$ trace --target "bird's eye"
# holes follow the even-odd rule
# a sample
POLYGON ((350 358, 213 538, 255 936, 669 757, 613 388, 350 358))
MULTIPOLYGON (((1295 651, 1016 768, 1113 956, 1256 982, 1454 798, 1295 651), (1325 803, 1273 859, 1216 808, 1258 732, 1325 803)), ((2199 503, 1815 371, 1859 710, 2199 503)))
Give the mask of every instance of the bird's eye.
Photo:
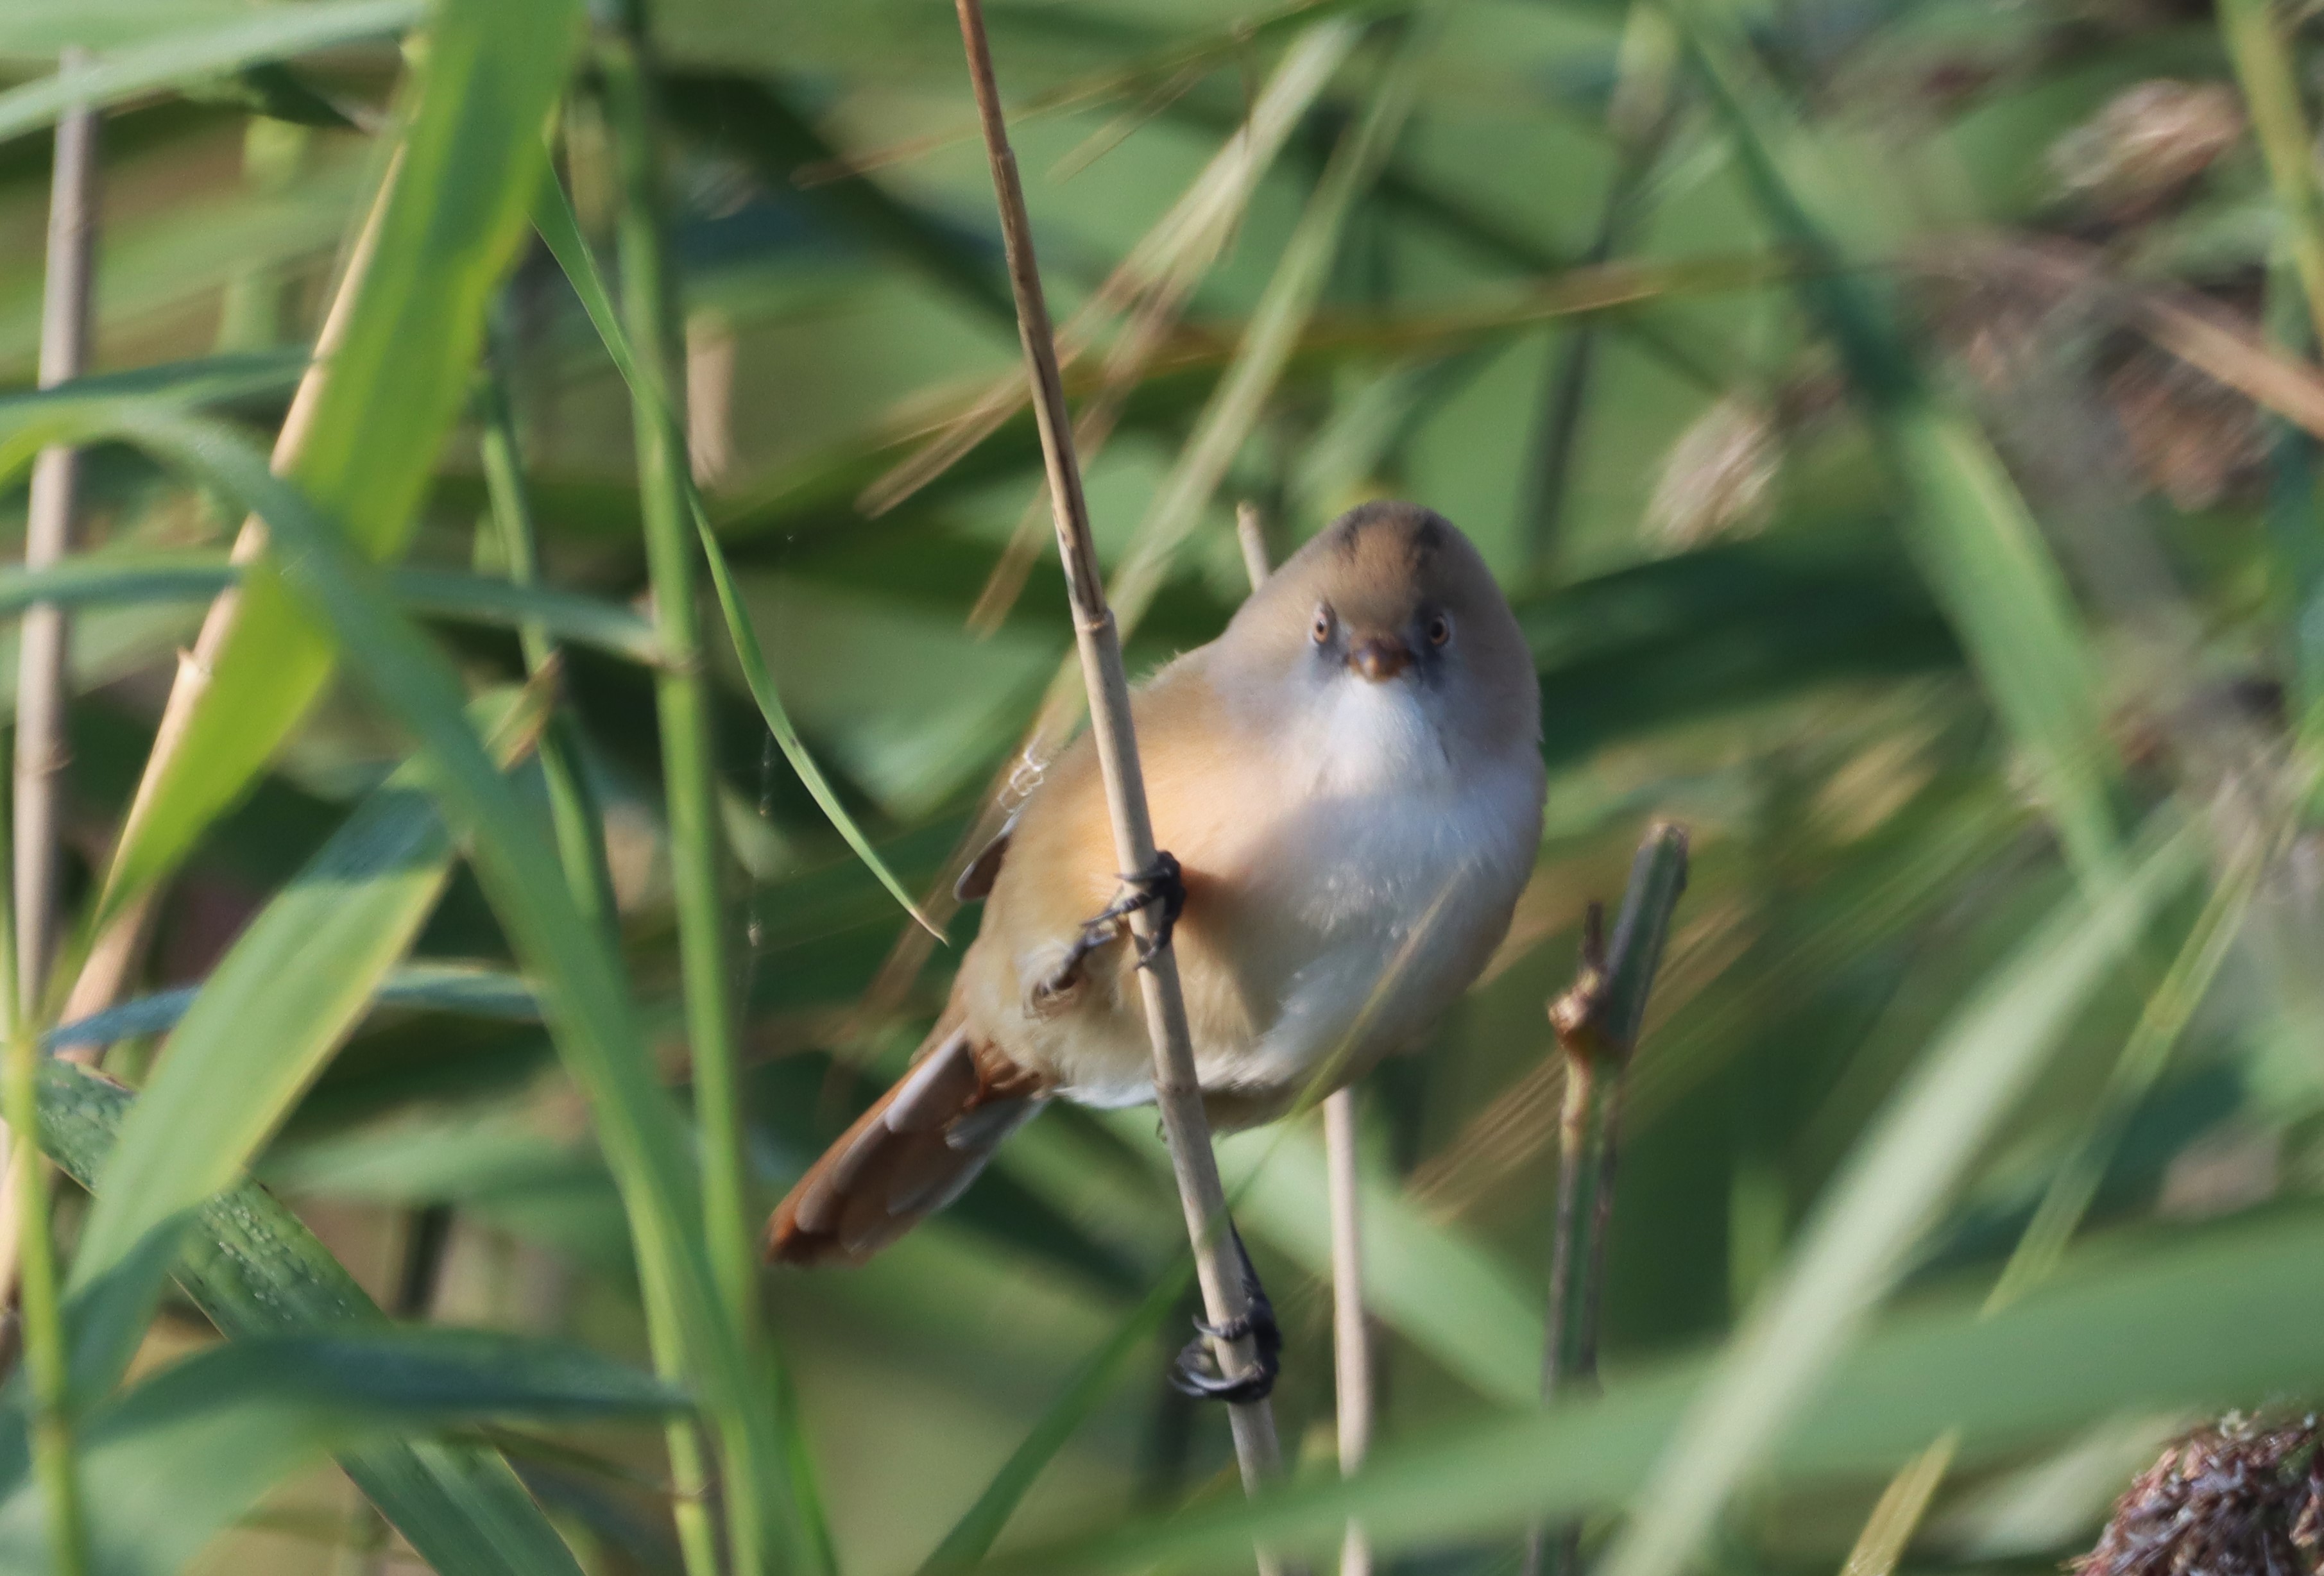
POLYGON ((1333 623, 1333 615, 1329 607, 1320 607, 1316 610, 1311 628, 1311 639, 1318 646, 1327 642, 1332 636, 1333 623))
POLYGON ((1440 613, 1431 618, 1425 631, 1427 641, 1432 647, 1443 647, 1448 643, 1452 636, 1452 625, 1448 615, 1440 613))

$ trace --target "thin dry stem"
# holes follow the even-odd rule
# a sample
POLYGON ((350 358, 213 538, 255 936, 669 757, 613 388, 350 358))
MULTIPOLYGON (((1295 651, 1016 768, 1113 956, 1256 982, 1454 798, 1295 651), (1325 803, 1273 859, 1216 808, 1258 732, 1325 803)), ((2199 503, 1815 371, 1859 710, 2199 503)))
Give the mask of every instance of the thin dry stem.
MULTIPOLYGON (((1673 822, 1650 826, 1637 853, 1610 948, 1604 935, 1602 906, 1593 902, 1587 910, 1576 980, 1547 1009, 1565 1067, 1558 1193, 1545 1327, 1542 1396, 1546 1405, 1572 1387, 1594 1387, 1606 1247, 1618 1168, 1619 1111, 1624 1076, 1640 1036, 1648 996, 1687 872, 1688 834, 1673 822)), ((1580 1523, 1570 1521, 1554 1528, 1538 1524, 1527 1531, 1520 1569, 1524 1576, 1537 1576, 1545 1567, 1564 1576, 1580 1569, 1580 1523)))
MULTIPOLYGON (((1339 1465, 1342 1477, 1356 1475, 1369 1453, 1375 1415, 1370 1332, 1363 1304, 1362 1223, 1358 1153, 1358 1113, 1354 1088, 1343 1086, 1325 1098, 1323 1107, 1333 1293, 1334 1406, 1339 1465)), ((1254 593, 1272 571, 1263 518, 1258 506, 1246 499, 1237 506, 1237 538, 1249 579, 1254 593)), ((1340 1576, 1370 1576, 1374 1565, 1370 1543, 1360 1523, 1351 1518, 1343 1539, 1340 1576)))
MULTIPOLYGON (((27 1015, 38 1018, 55 949, 59 864, 61 853, 59 796, 68 753, 64 714, 69 627, 62 608, 38 603, 26 610, 20 631, 17 735, 14 760, 14 885, 19 1000, 27 1015)), ((97 229, 98 115, 87 106, 64 115, 56 128, 39 370, 40 386, 48 387, 77 378, 86 371, 90 339, 94 253, 97 229)), ((78 493, 78 453, 69 447, 52 447, 39 454, 31 482, 23 558, 28 571, 52 567, 69 553, 78 493)), ((86 51, 65 51, 59 69, 69 74, 87 61, 86 51)))
MULTIPOLYGON (((1335 1411, 1339 1466, 1343 1478, 1359 1473, 1370 1451, 1375 1408, 1370 1334, 1363 1302, 1362 1232, 1357 1147, 1358 1117, 1355 1092, 1351 1087, 1337 1090, 1324 1101, 1323 1111, 1333 1252, 1335 1411)), ((1370 1576, 1373 1564, 1370 1544, 1360 1521, 1351 1517, 1343 1538, 1340 1576, 1370 1576)))
MULTIPOLYGON (((382 218, 401 163, 401 151, 391 160, 372 209, 349 251, 340 283, 284 419, 272 456, 272 467, 279 475, 295 464, 309 431, 331 358, 344 339, 355 296, 376 244, 382 218)), ((212 663, 235 622, 239 594, 229 588, 213 603, 191 653, 181 652, 175 679, 156 731, 155 740, 119 842, 147 807, 169 759, 180 749, 194 707, 207 687, 212 663)), ((159 893, 152 890, 129 901, 95 939, 78 971, 62 1013, 67 1022, 95 1015, 115 1004, 137 970, 150 933, 159 893)), ((14 1169, 0 1184, 0 1295, 14 1292, 19 1262, 14 1169)), ((232 551, 235 563, 247 562, 263 550, 266 532, 258 515, 245 520, 232 551)), ((93 1063, 101 1054, 101 1046, 69 1046, 58 1054, 67 1059, 93 1063)))
MULTIPOLYGON (((1150 869, 1157 853, 1131 723, 1130 696, 1118 640, 1094 552, 1053 336, 1014 155, 1008 140, 979 0, 956 0, 964 45, 996 190, 1010 279, 1032 384, 1056 525, 1072 607, 1118 859, 1126 871, 1150 869)), ((1207 1319, 1214 1325, 1233 1325, 1250 1311, 1195 1073, 1175 954, 1162 945, 1139 976, 1156 1058, 1156 1094, 1194 1249, 1207 1319)), ((1248 1490, 1280 1474, 1280 1452, 1270 1406, 1261 1401, 1231 1406, 1237 1453, 1248 1490)), ((1213 1341, 1221 1373, 1238 1377, 1256 1370, 1256 1350, 1248 1334, 1233 1341, 1213 1341)), ((1132 929, 1150 946, 1158 917, 1150 907, 1132 916, 1132 929)), ((1262 1570, 1274 1565, 1262 1553, 1262 1570)))

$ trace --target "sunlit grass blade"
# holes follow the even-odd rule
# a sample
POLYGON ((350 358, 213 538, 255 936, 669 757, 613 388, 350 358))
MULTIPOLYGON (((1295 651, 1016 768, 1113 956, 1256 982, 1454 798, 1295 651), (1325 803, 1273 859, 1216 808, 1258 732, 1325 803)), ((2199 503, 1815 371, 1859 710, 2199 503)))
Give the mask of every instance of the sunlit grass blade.
POLYGON ((1323 292, 1349 216, 1402 132, 1434 32, 1432 18, 1414 19, 1410 36, 1399 39, 1359 118, 1342 137, 1249 321, 1231 359, 1175 463, 1140 520, 1131 557, 1114 576, 1108 599, 1124 632, 1135 628, 1167 577, 1176 555, 1198 524, 1234 459, 1258 426, 1323 292))
MULTIPOLYGON (((341 1452, 340 1463, 359 1488, 442 1576, 578 1576, 578 1564, 497 1451, 474 1444, 417 1440, 362 1442, 341 1452)), ((384 1317, 359 1285, 284 1204, 259 1184, 244 1180, 198 1207, 186 1231, 153 1234, 176 1243, 175 1277, 198 1307, 230 1339, 378 1323, 384 1317)), ((134 1096, 117 1083, 69 1064, 51 1063, 42 1075, 42 1142, 60 1165, 85 1187, 96 1180, 134 1096)), ((83 1331, 100 1359, 110 1342, 102 1330, 83 1331)), ((105 1290, 100 1285, 76 1304, 91 1316, 88 1301, 105 1290)))
MULTIPOLYGON (((377 242, 293 475, 365 557, 394 558, 408 541, 442 437, 464 405, 489 302, 516 250, 544 157, 540 131, 562 88, 581 20, 575 0, 507 0, 490 5, 444 5, 430 27, 420 82, 377 242)), ((170 872, 217 816, 236 800, 328 679, 331 646, 279 585, 258 578, 244 585, 236 616, 184 733, 123 833, 105 881, 101 908, 107 917, 170 872)))
POLYGON ((2150 997, 2098 1095, 2074 1125, 2062 1160, 1994 1286, 1988 1306, 1996 1309, 2015 1299, 2053 1270, 2093 1200, 2129 1120, 2160 1077, 2190 1019, 2209 992, 2238 935, 2264 875, 2269 850, 2254 837, 2221 875, 2164 976, 2150 997))
MULTIPOLYGON (((596 925, 617 925, 618 903, 609 866, 601 808, 586 769, 586 747, 577 717, 568 706, 552 714, 537 751, 559 854, 581 911, 596 925)), ((536 590, 541 584, 540 547, 532 501, 524 475, 523 453, 506 375, 512 355, 503 318, 494 321, 477 404, 493 530, 512 585, 536 590)), ((518 630, 526 671, 535 677, 561 673, 562 657, 545 622, 528 620, 518 630)))
MULTIPOLYGON (((371 1000, 375 1007, 397 1007, 533 1024, 542 1020, 540 1003, 521 975, 482 965, 426 962, 402 964, 386 972, 371 1000)), ((125 1001, 99 1013, 62 1024, 43 1037, 43 1047, 52 1053, 69 1046, 105 1046, 128 1038, 167 1033, 181 1021, 200 992, 200 986, 177 987, 125 1001)))
POLYGON ((2199 868, 2197 837, 2183 829, 2158 838, 2125 879, 2095 897, 2071 896, 1950 1019, 1833 1180, 1776 1282, 1755 1307, 1634 1502, 1632 1516, 1607 1558, 1607 1576, 1672 1576, 1692 1554, 1729 1496, 1783 1432, 1907 1264, 1914 1244, 1998 1123, 2059 1044, 2066 1028, 2156 911, 2199 868))
POLYGON ((43 78, 0 95, 0 141, 22 135, 51 123, 67 107, 82 102, 102 106, 150 91, 195 82, 244 66, 367 39, 393 35, 419 23, 429 9, 424 0, 321 0, 317 4, 272 7, 227 24, 191 29, 113 51, 66 81, 57 77, 43 78))
MULTIPOLYGON (((482 1332, 386 1330, 261 1337, 218 1345, 185 1359, 88 1415, 86 1452, 89 1469, 93 1568, 110 1576, 171 1576, 262 1494, 299 1467, 373 1435, 433 1432, 465 1423, 499 1419, 659 1418, 685 1405, 683 1398, 649 1376, 584 1350, 530 1337, 482 1332)), ((37 1498, 22 1484, 0 1504, 0 1562, 11 1569, 34 1570, 44 1534, 37 1498)))
POLYGON ((771 734, 792 769, 851 848, 908 915, 938 941, 944 940, 943 931, 921 908, 845 810, 835 792, 811 757, 784 706, 721 547, 696 500, 694 515, 714 585, 746 683, 771 734))
POLYGON ((1730 17, 1699 0, 1686 0, 1676 11, 1701 78, 1727 126, 1753 194, 1781 241, 1797 249, 1808 266, 1796 276, 1801 300, 1821 318, 1877 432, 1884 458, 1905 500, 1907 538, 1995 707, 2027 760, 2068 855, 2085 880, 2102 880, 2120 873, 2120 830, 2113 797, 2115 751, 2107 734, 2097 671, 2065 582, 2026 505, 1988 441, 1966 418, 1945 406, 1922 373, 1897 322, 1890 286, 1855 265, 1820 154, 1755 65, 1730 17))
POLYGON ((309 361, 303 350, 285 349, 229 353, 90 375, 43 389, 25 389, 0 394, 0 414, 20 404, 36 405, 60 399, 144 397, 196 406, 243 400, 288 390, 303 372, 309 361))
POLYGON ((417 740, 447 821, 471 841, 473 866, 519 956, 537 979, 554 1038, 595 1117, 599 1139, 628 1212, 650 1318, 682 1350, 687 1372, 733 1468, 725 1492, 755 1495, 762 1511, 782 1521, 789 1488, 759 1369, 723 1313, 702 1235, 700 1198, 690 1143, 642 1037, 622 972, 604 935, 581 915, 549 841, 466 722, 457 678, 441 655, 394 608, 372 568, 314 506, 228 430, 171 411, 130 409, 115 413, 112 427, 63 434, 82 440, 100 432, 134 441, 263 518, 275 544, 264 563, 335 634, 339 651, 373 698, 417 740))
POLYGON ((2263 153, 2282 228, 2281 244, 2290 253, 2308 305, 2312 333, 2324 336, 2324 194, 2319 194, 2297 74, 2286 40, 2280 34, 2273 7, 2264 0, 2223 0, 2218 10, 2219 27, 2249 112, 2253 131, 2263 153))
MULTIPOLYGON (((2324 1379, 2324 1360, 2301 1313, 2324 1295, 2324 1213, 2307 1206, 2230 1228, 2094 1255, 2001 1313, 1987 1318, 1975 1291, 1893 1316, 1842 1354, 1798 1420, 1755 1464, 1755 1480, 1774 1486, 1849 1479, 1903 1466, 1945 1430, 1959 1428, 1964 1465, 2005 1459, 2131 1408, 2156 1412, 2241 1405, 2263 1396, 2307 1393, 2324 1379)), ((1500 1412, 1384 1445, 1354 1479, 1315 1479, 1247 1504, 1223 1500, 1045 1544, 978 1566, 998 1576, 1224 1568, 1259 1538, 1283 1548, 1333 1548, 1355 1512, 1383 1553, 1510 1533, 1534 1516, 1563 1517, 1617 1504, 1636 1489, 1713 1369, 1692 1357, 1617 1376, 1606 1393, 1549 1410, 1500 1412)))
MULTIPOLYGON (((849 846, 914 920, 941 941, 943 935, 899 880, 845 808, 798 734, 784 705, 698 492, 689 475, 684 484, 723 617, 748 687, 785 759, 849 846)), ((659 381, 646 373, 562 189, 552 180, 544 182, 534 208, 535 225, 575 290, 613 364, 638 399, 650 402, 672 419, 659 381)))
MULTIPOLYGON (((1181 195, 1138 241, 1058 335, 1061 366, 1070 367, 1089 346, 1105 317, 1130 311, 1128 325, 1103 358, 1102 398, 1076 417, 1076 452, 1093 458, 1104 435, 1089 429, 1105 404, 1115 407, 1115 415, 1094 424, 1111 429, 1127 389, 1142 376, 1163 336, 1175 327, 1190 295, 1225 250, 1268 171, 1360 41, 1360 29, 1345 19, 1322 19, 1289 46, 1250 105, 1243 120, 1181 195)), ((870 515, 887 513, 955 465, 1011 418, 1029 409, 1028 392, 1013 373, 996 379, 927 439, 858 495, 858 507, 870 515)), ((1040 539, 1046 513, 1037 506, 1012 539, 1010 559, 1027 558, 1040 539)))
POLYGON ((974 1564, 987 1553, 1033 1484, 1119 1380, 1122 1368, 1131 1356, 1147 1348, 1173 1309, 1182 1304, 1192 1280, 1192 1261, 1182 1255, 1143 1301, 1134 1307, 1111 1336, 1084 1361, 1056 1400, 1042 1414, 971 1508, 957 1521, 920 1568, 924 1576, 936 1576, 974 1564))
POLYGON ((1958 1431, 1949 1430, 1898 1471, 1879 1498, 1842 1567, 1842 1576, 1891 1576, 1918 1527, 1950 1467, 1960 1442, 1958 1431))
MULTIPOLYGON (((70 1288, 77 1290, 108 1274, 149 1234, 231 1184, 250 1162, 346 1033, 366 1011, 378 984, 405 953, 435 905, 452 868, 454 847, 415 763, 378 790, 238 936, 172 1033, 169 1055, 124 1122, 95 1191, 97 1195, 75 1257, 70 1288)), ((546 692, 537 689, 515 700, 493 703, 496 751, 504 761, 529 747, 547 716, 546 692)), ((157 1295, 162 1266, 156 1264, 151 1284, 157 1295)))
MULTIPOLYGON (((387 581, 402 604, 420 614, 516 630, 533 624, 558 640, 602 650, 646 666, 659 665, 664 656, 650 624, 630 609, 610 602, 549 587, 516 585, 498 577, 436 568, 398 567, 387 581)), ((0 617, 14 616, 37 601, 69 607, 106 607, 143 603, 205 602, 243 582, 242 571, 216 549, 115 548, 76 556, 51 567, 29 572, 18 567, 0 567, 0 617)), ((0 411, 0 443, 15 425, 7 412, 0 411)))

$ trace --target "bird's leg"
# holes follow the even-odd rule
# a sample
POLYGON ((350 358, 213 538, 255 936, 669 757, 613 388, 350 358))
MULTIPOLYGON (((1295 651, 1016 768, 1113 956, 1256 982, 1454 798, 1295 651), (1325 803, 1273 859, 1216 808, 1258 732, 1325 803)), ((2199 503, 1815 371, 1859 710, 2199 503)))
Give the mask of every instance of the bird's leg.
POLYGON ((1183 914, 1187 895, 1182 870, 1175 856, 1166 851, 1157 851, 1153 863, 1145 870, 1122 876, 1123 892, 1099 917, 1111 924, 1147 908, 1159 906, 1159 915, 1152 938, 1138 940, 1138 967, 1148 968, 1159 950, 1169 945, 1176 924, 1183 914))
POLYGON ((1038 989, 1041 996, 1056 996, 1072 987, 1079 978, 1082 963, 1092 954, 1114 940, 1128 916, 1157 905, 1161 912, 1152 940, 1138 939, 1138 967, 1148 967, 1157 952, 1167 944, 1185 903, 1185 889, 1180 863, 1168 852, 1157 851, 1152 866, 1120 877, 1122 890, 1108 907, 1084 923, 1079 935, 1061 961, 1038 989))
POLYGON ((1212 1325, 1198 1318, 1194 1323, 1198 1334, 1181 1351, 1168 1373, 1171 1385, 1185 1396, 1235 1404, 1259 1401, 1270 1395, 1279 1373, 1282 1339, 1272 1306, 1239 1235, 1230 1224, 1230 1235, 1235 1248, 1247 1308, 1244 1316, 1222 1325, 1212 1325), (1257 1367, 1249 1374, 1231 1379, 1219 1372, 1210 1341, 1233 1341, 1247 1335, 1252 1339, 1257 1367))

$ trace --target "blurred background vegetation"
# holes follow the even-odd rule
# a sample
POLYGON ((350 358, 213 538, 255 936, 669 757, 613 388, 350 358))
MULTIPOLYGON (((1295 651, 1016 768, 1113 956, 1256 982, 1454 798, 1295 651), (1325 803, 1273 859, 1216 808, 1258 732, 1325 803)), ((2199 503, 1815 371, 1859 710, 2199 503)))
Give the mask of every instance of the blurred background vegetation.
MULTIPOLYGON (((2324 1387, 2324 955, 2313 771, 2324 696, 2318 38, 2305 7, 2228 0, 995 0, 989 14, 1133 670, 1211 638, 1242 590, 1232 512, 1257 503, 1277 553, 1371 496, 1422 500, 1476 539, 1535 640, 1552 774, 1538 870, 1506 947, 1423 1052, 1362 1086, 1382 1442, 1358 1488, 1389 1568, 1512 1570, 1536 1509, 1579 1510, 1621 1576, 1834 1570, 1862 1535, 1912 1570, 2049 1570, 2095 1538, 2109 1501, 2189 1422, 2222 1408, 2295 1405, 2324 1387), (1526 1413, 1539 1357, 1561 1071, 1543 1004, 1570 979, 1584 905, 1618 893, 1640 828, 1655 815, 1690 825, 1693 868, 1626 1100, 1603 1327, 1608 1392, 1543 1420, 1526 1413)), ((420 1570, 330 1453, 447 1437, 474 1485, 506 1461, 573 1553, 457 1520, 438 1568, 604 1572, 686 1569, 651 1366, 633 1211, 650 1167, 538 998, 573 991, 512 916, 511 881, 455 860, 408 913, 410 947, 301 954, 288 932, 377 899, 309 862, 410 758, 442 769, 425 697, 398 699, 396 647, 363 646, 345 609, 403 597, 481 705, 527 671, 507 600, 496 616, 447 613, 509 576, 514 499, 558 591, 561 720, 545 733, 601 814, 622 965, 601 987, 635 997, 637 1071, 693 1111, 681 955, 686 861, 670 836, 646 541, 683 484, 632 458, 658 402, 684 406, 684 447, 767 668, 844 809, 914 893, 945 890, 1050 693, 1078 688, 963 60, 950 10, 930 0, 656 0, 641 18, 551 0, 15 0, 0 17, 0 455, 22 466, 40 440, 88 438, 63 835, 67 943, 42 1027, 60 1018, 164 699, 244 513, 290 508, 202 456, 263 453, 392 150, 404 228, 390 226, 365 290, 402 292, 325 415, 338 457, 291 472, 374 556, 425 576, 364 577, 324 621, 348 655, 150 869, 169 882, 133 999, 78 1041, 144 1086, 197 1031, 211 1068, 168 1190, 125 1217, 145 1226, 237 1175, 244 1164, 297 1221, 245 1190, 212 1205, 175 1251, 180 1274, 104 1384, 78 1387, 82 1490, 100 1569, 219 1573, 420 1570), (85 399, 32 396, 51 171, 48 79, 69 44, 118 70, 103 119, 94 378, 85 399), (406 1323, 512 1332, 465 1369, 387 1338, 181 1385, 170 1432, 149 1387, 338 1265, 406 1323), (653 360, 648 262, 671 268, 676 329, 633 396, 567 266, 531 231, 550 167, 653 360), (281 1459, 221 1487, 219 1461, 266 1437, 281 1459), (462 1400, 458 1376, 518 1373, 523 1396, 462 1400), (354 994, 341 1023, 293 1000, 317 980, 354 994)), ((771 1450, 764 1566, 882 1573, 918 1567, 948 1536, 1014 1569, 1248 1568, 1224 1419, 1167 1392, 1185 1248, 1149 1114, 1053 1110, 957 1207, 861 1271, 775 1275, 721 1305, 743 1367, 664 1369, 771 1450)), ((717 607, 703 599, 726 958, 742 1004, 737 1142, 760 1213, 917 1044, 975 912, 933 954, 771 742, 717 607)), ((1313 1117, 1222 1147, 1240 1220, 1284 1317, 1286 1447, 1312 1479, 1270 1525, 1328 1549, 1333 1498, 1328 1236, 1313 1117)), ((124 1097, 49 1075, 50 1147, 96 1194, 124 1097)), ((43 1564, 21 1443, 1 1462, 0 1549, 43 1564)), ((59 1184, 60 1255, 102 1238, 69 1183, 59 1184)), ((549 783, 529 754, 510 779, 538 828, 549 783)), ((463 849, 499 845, 484 812, 447 809, 463 849)), ((717 1267, 738 1249, 713 1217, 687 1249, 717 1267)), ((249 704, 222 680, 208 704, 233 729, 249 704)))

